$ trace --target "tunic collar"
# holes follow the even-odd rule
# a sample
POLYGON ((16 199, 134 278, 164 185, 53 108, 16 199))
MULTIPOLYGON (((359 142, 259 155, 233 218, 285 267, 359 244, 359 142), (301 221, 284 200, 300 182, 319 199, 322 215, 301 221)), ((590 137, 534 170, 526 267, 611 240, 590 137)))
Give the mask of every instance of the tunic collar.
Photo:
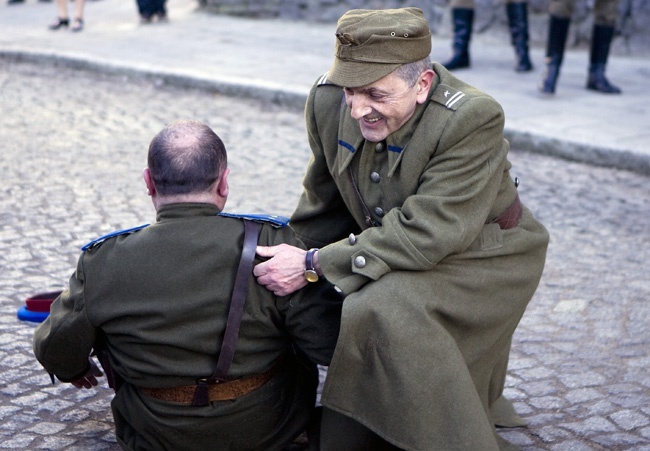
POLYGON ((191 217, 208 216, 216 216, 220 211, 216 205, 205 203, 175 203, 161 206, 158 210, 156 216, 157 222, 164 222, 172 220, 191 217))

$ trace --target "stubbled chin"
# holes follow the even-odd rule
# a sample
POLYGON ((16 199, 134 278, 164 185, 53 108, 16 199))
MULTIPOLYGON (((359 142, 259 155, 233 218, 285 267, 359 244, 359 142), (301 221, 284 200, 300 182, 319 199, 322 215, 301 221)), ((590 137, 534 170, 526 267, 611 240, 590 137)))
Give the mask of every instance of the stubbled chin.
POLYGON ((368 127, 362 124, 360 128, 362 134, 366 140, 373 142, 379 142, 385 140, 385 131, 384 127, 368 127))
POLYGON ((364 120, 359 121, 361 132, 365 139, 374 142, 378 142, 384 140, 385 128, 385 121, 381 119, 375 122, 368 122, 364 120))

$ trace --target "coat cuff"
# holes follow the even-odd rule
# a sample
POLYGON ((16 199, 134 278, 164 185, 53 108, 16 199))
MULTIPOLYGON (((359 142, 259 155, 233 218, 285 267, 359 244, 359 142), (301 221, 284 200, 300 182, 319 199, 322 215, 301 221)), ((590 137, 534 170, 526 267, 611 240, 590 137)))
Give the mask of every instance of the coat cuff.
POLYGON ((62 382, 68 383, 83 377, 90 369, 90 362, 87 362, 85 369, 81 372, 74 376, 70 377, 63 377, 56 374, 54 375, 62 382))
POLYGON ((344 240, 331 244, 319 250, 319 263, 324 277, 347 295, 358 290, 371 280, 377 280, 382 276, 390 271, 390 267, 381 259, 367 250, 357 245, 355 240, 344 240))

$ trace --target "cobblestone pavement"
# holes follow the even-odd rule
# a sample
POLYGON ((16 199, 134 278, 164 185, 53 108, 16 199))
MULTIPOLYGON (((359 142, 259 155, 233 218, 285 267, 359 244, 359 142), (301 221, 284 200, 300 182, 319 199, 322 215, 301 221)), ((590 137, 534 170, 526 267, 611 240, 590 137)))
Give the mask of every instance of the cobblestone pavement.
MULTIPOLYGON (((80 245, 104 233, 154 220, 154 212, 141 179, 149 140, 169 121, 185 118, 202 120, 214 128, 227 145, 232 173, 228 211, 290 214, 300 192, 300 181, 309 156, 303 129, 302 112, 249 100, 239 100, 204 91, 172 88, 150 80, 76 72, 64 68, 0 61, 0 142, 2 146, 0 216, 0 449, 102 450, 117 449, 109 406, 112 393, 105 385, 96 389, 79 391, 66 384, 53 385, 33 357, 30 344, 35 324, 18 321, 15 312, 30 294, 64 288, 77 260, 80 245)), ((552 236, 545 273, 540 286, 514 338, 507 393, 529 426, 502 431, 503 436, 527 450, 650 450, 650 362, 648 257, 650 245, 650 179, 631 172, 594 167, 514 150, 511 156, 523 200, 547 226, 552 236)))

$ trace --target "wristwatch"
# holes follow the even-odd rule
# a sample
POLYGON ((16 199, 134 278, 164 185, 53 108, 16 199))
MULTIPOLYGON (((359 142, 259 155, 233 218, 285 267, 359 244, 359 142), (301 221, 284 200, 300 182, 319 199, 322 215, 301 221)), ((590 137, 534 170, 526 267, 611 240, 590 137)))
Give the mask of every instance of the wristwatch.
POLYGON ((314 267, 313 260, 314 255, 319 249, 317 248, 313 248, 307 251, 305 263, 306 268, 304 273, 305 279, 309 282, 316 282, 320 279, 314 267))

